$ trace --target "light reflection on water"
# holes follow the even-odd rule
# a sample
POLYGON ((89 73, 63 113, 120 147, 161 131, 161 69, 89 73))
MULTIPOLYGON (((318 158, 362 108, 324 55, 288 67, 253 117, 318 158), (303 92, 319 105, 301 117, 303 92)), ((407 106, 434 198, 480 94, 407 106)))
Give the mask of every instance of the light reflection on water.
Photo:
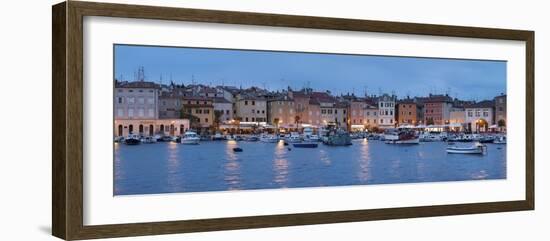
POLYGON ((140 144, 134 147, 115 143, 114 168, 115 183, 114 188, 115 195, 160 193, 213 191, 280 188, 334 186, 353 185, 470 180, 487 179, 506 179, 506 145, 488 145, 488 155, 450 155, 445 152, 446 144, 437 142, 409 146, 389 145, 379 141, 354 140, 352 146, 340 147, 332 147, 321 144, 316 149, 285 147, 282 142, 274 143, 225 141, 211 142, 203 142, 199 145, 185 145, 173 143, 140 144), (241 147, 244 152, 234 152, 233 147, 241 147))
POLYGON ((286 184, 288 180, 288 173, 289 163, 287 159, 286 158, 286 149, 283 143, 284 142, 278 142, 276 145, 274 154, 273 165, 273 170, 275 175, 273 181, 281 187, 287 187, 286 184))

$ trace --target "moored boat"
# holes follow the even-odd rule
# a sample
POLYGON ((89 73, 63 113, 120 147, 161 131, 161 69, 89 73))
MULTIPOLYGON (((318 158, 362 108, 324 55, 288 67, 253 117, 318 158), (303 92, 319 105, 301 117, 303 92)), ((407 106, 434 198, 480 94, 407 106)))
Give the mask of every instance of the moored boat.
POLYGON ((150 136, 146 136, 146 137, 141 138, 141 142, 147 144, 156 143, 156 139, 155 138, 150 136))
POLYGON ((215 135, 212 136, 212 140, 215 141, 225 140, 225 137, 223 135, 218 132, 216 132, 215 135))
POLYGON ((137 145, 141 143, 141 137, 135 134, 131 134, 124 138, 124 143, 128 145, 137 145))
POLYGON ((324 143, 325 144, 331 146, 347 146, 352 145, 351 137, 349 133, 343 130, 339 129, 334 132, 335 133, 329 134, 329 135, 324 143))
POLYGON ((493 142, 495 144, 506 144, 507 140, 506 142, 506 136, 499 136, 495 138, 493 142))
POLYGON ((419 138, 417 134, 412 130, 408 129, 390 129, 385 132, 384 139, 386 144, 419 144, 419 138))
POLYGON ((318 146, 318 144, 316 143, 295 143, 292 145, 296 148, 317 148, 318 146))
POLYGON ((199 144, 200 138, 197 134, 196 132, 191 131, 187 131, 181 139, 181 143, 184 144, 195 145, 199 144))
POLYGON ((477 142, 472 146, 462 147, 454 145, 455 146, 450 146, 446 148, 446 152, 450 154, 484 154, 486 151, 486 146, 478 142, 477 142))
POLYGON ((263 135, 260 137, 260 141, 262 142, 269 143, 275 143, 279 141, 279 138, 277 136, 273 135, 263 135))

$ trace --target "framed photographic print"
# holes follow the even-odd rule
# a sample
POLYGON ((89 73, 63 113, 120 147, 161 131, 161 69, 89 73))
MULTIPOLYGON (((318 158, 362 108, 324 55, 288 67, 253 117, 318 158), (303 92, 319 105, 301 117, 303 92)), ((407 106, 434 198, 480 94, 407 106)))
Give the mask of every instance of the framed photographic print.
POLYGON ((68 1, 53 6, 53 181, 53 235, 67 240, 178 233, 482 213, 528 210, 534 209, 534 32, 530 31, 238 12, 68 1))

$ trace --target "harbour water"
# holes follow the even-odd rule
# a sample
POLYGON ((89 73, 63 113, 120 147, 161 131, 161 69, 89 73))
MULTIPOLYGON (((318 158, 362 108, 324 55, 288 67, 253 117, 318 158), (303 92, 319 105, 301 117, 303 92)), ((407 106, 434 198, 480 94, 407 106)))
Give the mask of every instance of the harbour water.
POLYGON ((283 142, 271 143, 237 141, 212 141, 202 142, 198 145, 188 145, 166 142, 131 146, 115 143, 114 184, 114 195, 121 195, 238 190, 310 187, 407 183, 499 179, 506 179, 506 145, 487 144, 487 155, 446 154, 446 142, 425 142, 415 145, 393 145, 375 140, 358 139, 350 146, 327 146, 320 143, 318 148, 293 148, 292 144, 284 147, 283 142), (241 147, 244 152, 234 152, 233 147, 241 147))

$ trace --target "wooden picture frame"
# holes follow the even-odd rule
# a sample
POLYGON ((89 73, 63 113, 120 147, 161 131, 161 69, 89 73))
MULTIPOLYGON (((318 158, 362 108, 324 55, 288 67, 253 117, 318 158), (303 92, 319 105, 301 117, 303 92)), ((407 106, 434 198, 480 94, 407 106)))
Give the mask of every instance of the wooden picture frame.
POLYGON ((116 4, 68 1, 53 6, 52 25, 53 29, 52 50, 52 102, 53 106, 52 121, 52 231, 54 236, 68 240, 179 233, 302 225, 393 219, 528 210, 534 210, 534 55, 534 32, 530 31, 393 22, 255 13, 205 10, 116 4), (143 223, 88 226, 83 224, 83 76, 83 16, 102 16, 122 18, 134 18, 270 26, 391 33, 524 41, 526 45, 525 53, 526 67, 526 117, 525 199, 499 202, 464 204, 409 207, 275 215, 143 223))

